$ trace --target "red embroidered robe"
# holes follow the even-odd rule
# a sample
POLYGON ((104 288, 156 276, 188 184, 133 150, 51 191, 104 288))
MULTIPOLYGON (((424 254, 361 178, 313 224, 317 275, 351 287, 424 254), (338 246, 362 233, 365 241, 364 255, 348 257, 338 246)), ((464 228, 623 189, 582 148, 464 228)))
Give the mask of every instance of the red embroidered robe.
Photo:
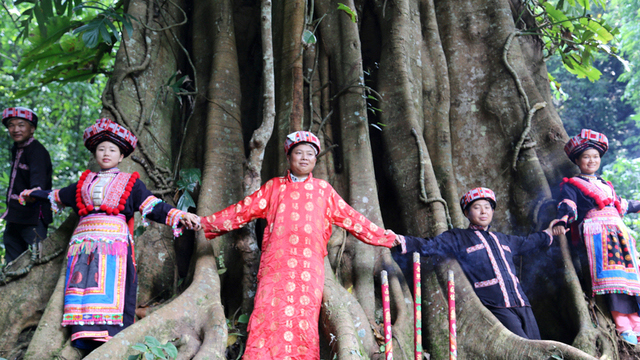
POLYGON ((248 222, 257 218, 265 218, 268 224, 264 232, 262 251, 254 309, 248 326, 249 336, 243 360, 257 359, 319 359, 318 321, 324 284, 324 258, 327 254, 327 244, 334 224, 347 230, 360 240, 368 244, 391 247, 395 239, 395 235, 384 235, 384 229, 371 222, 345 202, 327 181, 313 178, 311 174, 304 182, 292 182, 289 176, 271 179, 257 191, 238 203, 201 220, 207 238, 211 239, 224 233, 241 227, 248 222))

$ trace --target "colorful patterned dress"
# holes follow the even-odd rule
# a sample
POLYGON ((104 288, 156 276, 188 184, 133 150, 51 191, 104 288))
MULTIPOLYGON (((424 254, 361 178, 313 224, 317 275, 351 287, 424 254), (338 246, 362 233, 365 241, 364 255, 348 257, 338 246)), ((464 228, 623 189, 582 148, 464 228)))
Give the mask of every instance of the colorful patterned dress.
POLYGON ((290 175, 269 180, 257 191, 238 203, 202 219, 205 236, 210 239, 240 227, 252 220, 262 217, 268 221, 264 233, 255 304, 248 327, 249 335, 243 360, 262 359, 319 359, 319 345, 318 322, 324 283, 324 258, 327 254, 327 244, 332 232, 332 225, 340 226, 362 241, 372 245, 392 247, 396 235, 384 235, 384 229, 371 222, 347 204, 326 181, 313 178, 311 174, 303 182, 293 182, 290 175))
POLYGON ((34 191, 27 195, 40 199, 50 199, 54 212, 58 212, 58 206, 71 206, 81 217, 69 244, 65 286, 64 313, 61 326, 71 326, 71 339, 76 347, 91 348, 85 340, 106 342, 123 329, 133 323, 135 314, 137 279, 132 235, 133 217, 135 210, 142 213, 144 226, 148 225, 147 218, 173 227, 176 237, 181 232, 177 225, 184 213, 152 195, 139 178, 138 173, 128 174, 115 168, 97 173, 85 171, 78 182, 58 190, 34 191))
POLYGON ((628 212, 640 212, 640 202, 621 199, 616 194, 612 184, 594 176, 577 176, 570 179, 565 178, 561 185, 562 189, 557 216, 567 227, 571 226, 571 235, 574 240, 582 239, 585 245, 590 271, 593 295, 606 295, 610 306, 610 310, 628 314, 639 311, 635 296, 640 295, 640 278, 638 272, 636 241, 629 233, 621 218, 628 212))

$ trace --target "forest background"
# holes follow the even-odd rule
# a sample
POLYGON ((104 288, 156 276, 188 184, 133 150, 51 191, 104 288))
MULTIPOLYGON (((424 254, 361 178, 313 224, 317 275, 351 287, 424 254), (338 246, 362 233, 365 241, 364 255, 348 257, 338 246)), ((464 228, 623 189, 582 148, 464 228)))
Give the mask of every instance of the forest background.
MULTIPOLYGON (((130 23, 137 20, 124 17, 121 2, 110 4, 74 2, 73 7, 62 1, 42 2, 34 0, 14 3, 3 2, 1 33, 3 38, 0 56, 2 62, 0 106, 5 107, 19 105, 34 109, 42 118, 35 136, 49 148, 54 165, 54 187, 63 186, 75 180, 86 167, 90 156, 84 149, 81 138, 82 130, 94 121, 103 108, 103 93, 114 62, 115 52, 121 44, 116 36, 130 23), (53 9, 44 9, 41 4, 53 4, 77 15, 75 19, 53 16, 53 9), (121 20, 115 24, 120 28, 110 28, 112 19, 121 20), (81 24, 89 25, 84 33, 78 31, 81 24), (92 51, 86 46, 92 44, 92 51)), ((640 80, 638 52, 640 47, 639 6, 634 0, 609 1, 604 9, 594 6, 606 2, 594 2, 586 13, 598 21, 605 19, 620 30, 607 46, 611 52, 617 50, 622 59, 592 52, 586 58, 593 57, 595 70, 576 67, 569 70, 561 64, 567 62, 566 55, 580 47, 564 44, 563 51, 554 53, 547 61, 555 107, 559 112, 567 133, 571 136, 584 127, 603 132, 611 139, 611 150, 603 160, 605 177, 613 181, 620 195, 630 199, 640 199, 638 180, 640 173, 640 115, 640 80)), ((6 136, 0 140, 0 161, 0 191, 6 189, 9 177, 11 140, 6 136)), ((168 79, 163 88, 187 103, 189 80, 182 74, 176 73, 168 79)), ((556 1, 558 8, 575 7, 580 14, 587 1, 556 1)), ((385 131, 385 127, 371 124, 372 138, 385 131)), ((638 234, 638 219, 631 217, 628 221, 638 234)), ((377 70, 367 67, 364 72, 367 77, 374 77, 377 70)), ((377 116, 376 102, 372 100, 367 108, 377 116)), ((314 38, 310 36, 302 40, 310 45, 314 38)), ((577 49, 584 56, 590 48, 577 49)), ((151 110, 151 118, 157 102, 157 97, 151 110)))

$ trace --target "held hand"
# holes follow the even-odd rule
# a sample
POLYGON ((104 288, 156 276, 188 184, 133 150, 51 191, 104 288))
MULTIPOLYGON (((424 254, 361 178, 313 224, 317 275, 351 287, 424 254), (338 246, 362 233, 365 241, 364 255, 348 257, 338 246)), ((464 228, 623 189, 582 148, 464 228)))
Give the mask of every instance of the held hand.
POLYGON ((196 230, 196 231, 201 229, 200 218, 200 217, 195 214, 191 213, 186 213, 186 215, 180 221, 186 228, 192 230, 196 230))
POLYGON ((557 236, 565 234, 568 230, 562 225, 555 225, 561 220, 557 219, 555 219, 550 222, 549 227, 545 230, 551 233, 552 235, 557 236))
POLYGON ((36 201, 36 199, 30 196, 30 193, 37 189, 26 189, 21 192, 18 200, 21 205, 25 205, 28 203, 32 203, 36 201))

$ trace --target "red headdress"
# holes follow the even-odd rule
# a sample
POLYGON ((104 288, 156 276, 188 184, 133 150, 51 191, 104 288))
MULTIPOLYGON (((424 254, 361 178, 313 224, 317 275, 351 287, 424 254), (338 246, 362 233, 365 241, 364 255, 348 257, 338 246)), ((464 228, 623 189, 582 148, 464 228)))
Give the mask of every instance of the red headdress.
POLYGON ((609 147, 608 139, 605 135, 589 129, 582 129, 580 133, 569 140, 565 146, 564 151, 572 162, 575 162, 575 159, 578 158, 581 153, 590 148, 596 149, 600 153, 600 157, 605 154, 609 147))
POLYGON ((480 199, 484 199, 490 202, 494 210, 496 206, 496 200, 495 193, 490 189, 482 187, 478 187, 470 190, 462 197, 460 201, 460 205, 463 211, 473 202, 480 199))
POLYGON ((119 147, 125 157, 129 155, 134 151, 137 144, 137 137, 130 132, 130 131, 107 118, 97 119, 95 124, 87 128, 84 132, 83 138, 85 146, 93 153, 94 153, 98 145, 104 141, 110 141, 119 147))
POLYGON ((306 131, 297 131, 288 135, 285 141, 284 146, 285 153, 288 154, 291 148, 296 145, 300 143, 309 143, 316 151, 316 155, 321 151, 321 147, 320 140, 313 133, 306 131))

